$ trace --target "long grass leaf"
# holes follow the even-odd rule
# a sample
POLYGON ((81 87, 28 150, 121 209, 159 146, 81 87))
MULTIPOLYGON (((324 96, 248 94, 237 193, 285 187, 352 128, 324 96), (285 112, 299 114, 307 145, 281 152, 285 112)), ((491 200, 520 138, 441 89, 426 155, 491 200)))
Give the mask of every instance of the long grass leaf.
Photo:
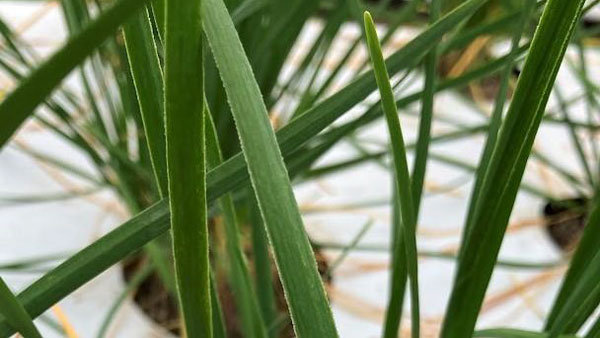
MULTIPOLYGON (((234 204, 231 194, 224 194, 219 200, 219 206, 223 215, 223 221, 225 228, 225 239, 230 272, 229 280, 233 293, 244 332, 253 337, 267 337, 267 331, 264 320, 262 318, 256 294, 253 288, 248 267, 239 234, 238 222, 236 216, 234 204)), ((205 105, 206 144, 207 154, 207 162, 209 167, 213 168, 217 166, 223 161, 216 130, 209 109, 205 105)))
MULTIPOLYGON (((473 336, 475 338, 548 338, 547 333, 539 332, 528 331, 516 329, 504 328, 499 328, 497 329, 488 329, 476 331, 473 336)), ((560 338, 577 338, 577 336, 571 335, 561 335, 560 338)))
POLYGON ((600 287, 600 252, 598 252, 589 262, 585 271, 567 299, 552 324, 549 328, 548 338, 555 338, 566 331, 569 323, 572 319, 572 315, 576 315, 587 308, 592 308, 592 311, 597 305, 597 291, 600 287))
POLYGON ((513 67, 514 62, 518 54, 519 46, 519 42, 535 4, 535 1, 531 0, 525 2, 522 10, 520 20, 515 26, 512 38, 512 46, 509 55, 510 61, 505 65, 501 75, 501 80, 500 87, 497 93, 493 111, 490 120, 490 126, 479 164, 475 174, 475 181, 473 189, 471 193, 469 205, 472 205, 468 211, 465 229, 462 236, 463 240, 467 237, 472 226, 472 222, 481 189, 490 160, 498 138, 498 132, 501 126, 508 90, 509 82, 513 67))
MULTIPOLYGON (((431 128, 433 116, 436 75, 437 51, 438 47, 434 47, 425 58, 425 84, 422 94, 422 101, 419 128, 412 176, 410 182, 415 214, 415 228, 418 219, 429 148, 431 140, 431 128)), ((392 242, 392 255, 391 290, 385 317, 383 337, 397 337, 399 329, 402 311, 406 280, 408 271, 405 262, 401 257, 406 250, 401 228, 401 220, 398 214, 396 202, 394 201, 394 210, 392 242)), ((430 22, 433 23, 438 19, 440 10, 440 1, 433 0, 431 4, 430 17, 430 22)), ((398 191, 394 188, 394 200, 398 200, 398 191)), ((406 10, 410 10, 411 5, 419 3, 414 0, 406 10)), ((391 36, 389 31, 383 39, 391 36)))
MULTIPOLYGON (((78 34, 89 22, 90 18, 86 2, 84 2, 73 0, 62 0, 60 1, 69 32, 70 36, 78 34)), ((102 117, 97 101, 92 91, 90 79, 85 70, 85 65, 82 64, 79 68, 80 76, 87 102, 92 110, 95 121, 95 126, 97 126, 100 132, 107 136, 107 128, 105 122, 102 117)), ((92 66, 95 76, 99 74, 96 62, 92 62, 92 66)), ((97 81, 95 82, 104 85, 105 81, 97 81)), ((93 54, 92 60, 97 61, 93 54)), ((101 89, 106 89, 103 85, 101 89)))
POLYGON ((554 93, 558 102, 560 112, 567 128, 568 128, 572 144, 575 150, 580 164, 587 179, 587 184, 594 187, 595 179, 587 159, 586 152, 584 151, 583 144, 579 138, 579 135, 577 134, 577 130, 570 116, 570 113, 563 95, 561 89, 557 86, 555 86, 554 93))
POLYGON ((42 338, 35 325, 22 305, 13 294, 2 278, 0 278, 0 303, 2 304, 0 307, 0 315, 4 316, 9 324, 25 338, 42 338))
POLYGON ((403 242, 402 223, 399 199, 399 194, 395 177, 393 179, 392 230, 391 248, 390 246, 392 264, 390 280, 391 287, 385 315, 382 338, 394 338, 398 337, 402 315, 402 311, 406 286, 406 280, 408 275, 407 264, 405 257, 406 250, 403 242))
POLYGON ((191 338, 212 337, 209 252, 207 218, 205 136, 203 87, 202 30, 201 11, 204 6, 204 1, 189 1, 167 0, 166 4, 165 69, 165 118, 167 166, 173 252, 179 301, 185 326, 186 335, 191 338))
POLYGON ((600 337, 600 318, 597 318, 591 327, 588 331, 585 336, 585 338, 596 338, 600 337))
POLYGON ((337 336, 334 322, 317 269, 316 264, 291 187, 285 166, 258 87, 234 26, 222 0, 208 0, 204 8, 205 27, 210 45, 222 78, 239 134, 245 159, 248 164, 250 177, 273 249, 296 333, 300 337, 333 337, 337 336))
POLYGON ((347 246, 345 246, 336 258, 330 265, 328 271, 328 275, 332 275, 335 270, 339 267, 348 256, 351 251, 356 248, 358 244, 363 238, 370 229, 374 222, 372 219, 369 219, 361 228, 359 232, 358 232, 347 246))
POLYGON ((155 176, 161 194, 164 195, 168 191, 166 160, 166 147, 165 142, 163 88, 163 78, 148 11, 144 9, 135 15, 124 25, 124 35, 130 67, 132 74, 142 117, 146 140, 150 153, 155 176))
POLYGON ((144 264, 131 278, 127 283, 125 288, 121 291, 110 307, 100 325, 96 338, 104 338, 108 332, 109 328, 120 308, 125 302, 130 294, 133 293, 142 282, 151 275, 153 268, 151 264, 144 264))
MULTIPOLYGON (((256 200, 254 193, 251 189, 248 189, 247 196, 247 203, 249 204, 251 229, 254 269, 255 267, 255 284, 262 317, 265 323, 271 323, 276 321, 278 314, 273 282, 273 272, 269 247, 268 239, 256 200)), ((269 332, 269 336, 273 338, 278 337, 278 332, 275 328, 269 332)))
MULTIPOLYGON (((425 177, 427 160, 430 140, 434 108, 434 101, 436 77, 437 59, 437 48, 433 48, 425 58, 425 83, 423 91, 422 103, 418 136, 415 152, 415 158, 411 180, 411 190, 412 190, 415 214, 416 220, 418 218, 423 187, 425 177)), ((441 9, 441 0, 433 0, 430 5, 431 7, 429 15, 432 24, 438 19, 441 9)))
POLYGON ((419 301, 417 256, 416 237, 415 233, 416 221, 415 207, 412 193, 405 146, 397 110, 396 104, 381 50, 373 21, 369 13, 365 12, 364 17, 366 34, 369 51, 381 97, 381 103, 386 118, 392 146, 393 159, 395 170, 395 180, 399 198, 400 210, 402 218, 403 240, 408 274, 410 281, 412 321, 412 337, 419 337, 419 301))
POLYGON ((529 55, 519 79, 516 90, 487 170, 473 217, 473 225, 463 243, 462 253, 442 330, 442 337, 447 338, 464 337, 472 334, 494 266, 523 173, 554 82, 568 43, 581 12, 584 0, 572 1, 550 0, 546 5, 540 24, 536 30, 529 55))
POLYGON ((213 327, 213 338, 226 338, 227 336, 221 303, 217 291, 217 283, 211 270, 210 292, 211 292, 212 323, 213 327))

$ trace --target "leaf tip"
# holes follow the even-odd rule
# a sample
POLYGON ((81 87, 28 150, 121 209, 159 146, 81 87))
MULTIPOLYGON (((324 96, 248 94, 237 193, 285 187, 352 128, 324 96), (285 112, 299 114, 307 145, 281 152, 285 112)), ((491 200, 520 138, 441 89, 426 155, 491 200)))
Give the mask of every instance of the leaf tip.
POLYGON ((368 24, 373 25, 373 20, 371 15, 369 11, 364 11, 363 16, 363 17, 365 24, 368 24))

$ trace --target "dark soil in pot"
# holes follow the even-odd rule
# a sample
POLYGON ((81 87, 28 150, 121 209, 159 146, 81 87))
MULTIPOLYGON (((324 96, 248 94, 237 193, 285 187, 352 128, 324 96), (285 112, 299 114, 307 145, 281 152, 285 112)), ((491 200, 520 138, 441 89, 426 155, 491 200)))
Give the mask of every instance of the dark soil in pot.
MULTIPOLYGON (((180 319, 178 307, 175 300, 169 293, 156 272, 154 272, 141 282, 133 294, 133 299, 136 305, 154 322, 175 335, 180 335, 180 319)), ((219 283, 218 291, 228 336, 233 338, 244 337, 231 290, 227 283, 219 283)), ((122 265, 123 278, 127 283, 131 280, 137 271, 141 268, 142 256, 134 256, 122 265)), ((275 289, 277 305, 280 313, 287 313, 287 307, 284 296, 283 289, 276 271, 273 268, 273 280, 275 289)), ((325 284, 331 284, 331 278, 327 273, 329 265, 325 257, 319 250, 314 250, 319 272, 325 284)), ((291 323, 288 319, 280 328, 280 338, 295 337, 291 323)))
POLYGON ((547 232, 552 241, 557 247, 566 252, 572 251, 577 245, 581 237, 584 228, 588 213, 587 205, 588 201, 586 198, 581 197, 556 201, 550 201, 544 206, 543 213, 547 232))
MULTIPOLYGON (((157 272, 153 272, 140 283, 133 294, 133 300, 140 310, 148 316, 151 320, 175 335, 179 335, 180 324, 179 319, 179 313, 176 301, 169 293, 157 272)), ((122 270, 124 281, 129 282, 141 268, 143 256, 134 256, 122 265, 122 270)))

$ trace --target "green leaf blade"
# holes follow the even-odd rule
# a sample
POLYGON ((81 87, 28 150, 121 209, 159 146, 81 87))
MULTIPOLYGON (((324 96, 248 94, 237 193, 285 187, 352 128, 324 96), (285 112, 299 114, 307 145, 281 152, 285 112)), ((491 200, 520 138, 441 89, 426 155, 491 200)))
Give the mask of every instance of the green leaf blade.
POLYGON ((164 107, 163 78, 148 11, 144 9, 124 25, 124 38, 131 71, 139 104, 147 142, 155 175, 161 195, 165 195, 168 189, 167 176, 165 135, 164 122, 164 107))
MULTIPOLYGON (((438 47, 434 47, 425 58, 425 82, 422 99, 422 104, 417 142, 411 184, 416 217, 418 219, 423 188, 426 173, 426 169, 430 143, 432 123, 434 111, 434 100, 436 80, 436 72, 438 53, 438 47)), ((433 0, 430 6, 430 20, 433 24, 437 19, 440 12, 441 1, 437 0, 433 0)))
POLYGON ((369 52, 381 98, 381 102, 386 119, 391 140, 393 159, 395 170, 395 180, 399 198, 400 210, 402 218, 403 237, 402 241, 404 244, 407 269, 410 282, 412 321, 412 337, 419 338, 419 323, 420 319, 419 310, 418 267, 418 259, 415 230, 416 226, 416 218, 408 166, 406 155, 406 151, 395 100, 373 21, 369 13, 365 12, 364 16, 365 28, 369 52))
POLYGON ((462 244, 461 258, 443 325, 441 338, 465 337, 472 334, 495 263, 527 161, 554 82, 568 43, 583 6, 583 0, 572 1, 550 0, 547 4, 539 26, 536 30, 529 55, 519 79, 515 93, 493 153, 476 203, 470 206, 476 208, 473 215, 473 222, 468 234, 462 244))
POLYGON ((202 34, 201 10, 203 1, 189 1, 167 0, 166 5, 166 40, 165 78, 165 118, 167 166, 172 238, 176 280, 180 306, 187 336, 191 338, 212 337, 209 251, 207 217, 206 174, 205 135, 203 91, 202 34))
MULTIPOLYGON (((473 335, 474 338, 548 338, 547 333, 541 332, 536 332, 516 329, 506 328, 494 328, 492 329, 488 329, 476 331, 473 335)), ((561 335, 560 338, 578 338, 577 336, 571 335, 561 335)))
MULTIPOLYGON (((235 206, 231 194, 225 194, 219 198, 218 204, 223 216, 223 222, 225 229, 225 236, 227 255, 230 270, 229 281, 241 320, 244 331, 252 337, 263 338, 267 337, 267 329, 264 321, 261 315, 258 299, 251 282, 250 274, 243 249, 235 210, 235 206)), ((218 166, 222 161, 222 155, 215 126, 210 112, 207 105, 205 105, 206 142, 207 158, 207 162, 210 168, 218 166)), ((272 274, 267 275, 270 279, 272 274)))
POLYGON ((32 320, 21 304, 12 293, 8 286, 5 283, 1 277, 0 279, 0 303, 2 304, 0 307, 0 312, 6 319, 9 324, 25 338, 40 338, 42 337, 32 320))
POLYGON ((286 169, 257 84, 232 22, 222 1, 218 0, 207 0, 205 8, 205 30, 225 87, 240 139, 252 183, 274 252, 296 334, 300 337, 336 337, 337 333, 322 283, 319 276, 310 244, 308 240, 289 180, 286 169))

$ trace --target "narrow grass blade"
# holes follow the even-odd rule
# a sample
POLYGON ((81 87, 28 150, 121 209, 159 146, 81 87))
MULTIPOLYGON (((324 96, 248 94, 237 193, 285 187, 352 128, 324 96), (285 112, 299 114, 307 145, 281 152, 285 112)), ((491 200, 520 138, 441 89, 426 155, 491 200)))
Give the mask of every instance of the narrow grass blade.
POLYGON ((212 338, 226 338, 227 336, 223 315, 222 308, 219 297, 217 291, 216 281, 213 274, 211 269, 211 279, 210 284, 211 298, 212 316, 213 334, 212 338))
MULTIPOLYGON (((312 169, 303 175, 305 177, 310 178, 329 174, 330 173, 334 173, 353 166, 367 162, 367 161, 381 158, 387 155, 390 152, 386 150, 377 152, 363 154, 354 158, 337 162, 312 169)), ((430 142, 431 144, 436 143, 449 142, 455 140, 460 140, 464 138, 468 138, 486 132, 488 129, 488 125, 484 124, 449 132, 431 137, 430 142)), ((406 145, 407 150, 414 149, 417 145, 414 143, 410 143, 406 145)))
POLYGON ((577 130, 570 116, 570 113, 563 95, 561 89, 557 86, 555 86, 554 91, 556 98, 558 102, 560 112, 565 123, 568 129, 571 140, 573 146, 576 151, 577 157, 582 168, 586 176, 588 185, 594 187, 595 179, 589 164, 588 162, 588 158, 584 150, 583 145, 577 133, 577 130))
POLYGON ((209 251, 207 217, 205 137, 203 90, 202 28, 201 13, 204 1, 188 1, 166 0, 166 44, 165 75, 164 79, 165 87, 166 146, 173 252, 179 301, 187 337, 196 338, 212 336, 209 251))
POLYGON ((391 260, 392 264, 390 280, 390 294, 387 305, 384 322, 383 333, 382 338, 394 338, 398 337, 402 315, 402 311, 406 286, 406 280, 408 275, 406 257, 406 250, 403 242, 402 223, 399 199, 399 193, 397 188, 396 178, 393 178, 392 232, 393 236, 391 242, 391 260))
POLYGON ((250 177, 274 252, 296 334, 300 337, 336 337, 337 333, 309 241, 305 232, 284 163, 257 84, 253 77, 251 68, 227 10, 221 0, 207 0, 204 9, 204 24, 211 48, 227 93, 240 138, 243 151, 249 169, 250 177))
MULTIPOLYGON (((268 240, 264 225, 258 207, 254 193, 251 189, 248 189, 247 196, 247 201, 250 212, 250 216, 254 269, 255 267, 255 283, 262 317, 265 323, 271 323, 276 321, 278 315, 273 282, 273 272, 268 240)), ((278 338, 278 332, 275 328, 268 333, 271 338, 278 338)))
POLYGON ((350 252, 354 249, 363 238, 365 234, 369 231, 374 222, 372 219, 369 219, 362 227, 352 240, 349 245, 345 246, 333 262, 330 264, 328 274, 331 275, 341 264, 347 257, 350 252))
POLYGON ((270 3, 271 17, 272 19, 268 28, 261 30, 256 29, 255 37, 257 37, 254 50, 249 53, 253 68, 256 69, 256 79, 263 94, 268 95, 276 84, 277 78, 292 47, 306 22, 319 8, 320 1, 314 0, 289 0, 284 3, 275 1, 270 3))
MULTIPOLYGON (((146 144, 151 156, 150 160, 159 194, 162 198, 168 191, 168 183, 166 157, 166 152, 164 100, 163 76, 158 57, 149 17, 148 8, 142 10, 124 24, 124 35, 126 51, 133 84, 137 93, 136 99, 138 103, 145 135, 146 144)), ((146 249, 158 271, 163 282, 172 295, 176 296, 176 283, 172 268, 165 255, 155 243, 149 243, 146 249)), ((111 149, 110 145, 106 148, 111 149)))
MULTIPOLYGON (((327 21, 325 25, 315 40, 310 47, 294 72, 279 91, 281 91, 272 103, 277 103, 286 92, 291 93, 300 92, 300 101, 293 114, 292 119, 298 112, 304 112, 306 108, 305 105, 310 105, 312 93, 311 86, 313 85, 317 75, 322 68, 318 66, 324 61, 327 52, 327 47, 330 46, 340 27, 347 19, 348 15, 346 6, 340 6, 340 10, 335 12, 327 21), (301 91, 304 86, 304 92, 301 91)), ((338 0, 337 7, 342 2, 338 0)))
POLYGON ((593 309, 588 314, 590 316, 597 304, 598 296, 598 289, 600 289, 600 252, 597 252, 587 266, 587 268, 577 283, 553 322, 549 328, 548 338, 555 338, 566 331, 569 323, 572 319, 572 316, 580 313, 587 308, 593 309))
POLYGON ((129 295, 136 290, 137 287, 152 273, 153 269, 152 264, 144 264, 144 266, 137 271, 127 283, 125 289, 121 291, 118 296, 110 307, 101 323, 97 333, 96 338, 104 338, 106 335, 110 326, 119 310, 129 295))
MULTIPOLYGON (((501 31, 507 28, 518 24, 522 17, 523 8, 519 8, 499 18, 488 23, 471 28, 471 29, 458 32, 451 40, 443 42, 439 48, 441 53, 447 53, 459 49, 465 48, 476 38, 480 36, 497 34, 501 31)), ((536 9, 542 8, 544 3, 542 0, 536 4, 536 9)))
MULTIPOLYGON (((319 37, 312 47, 313 55, 307 55, 302 64, 303 69, 299 69, 294 73, 296 80, 289 89, 286 84, 285 89, 292 93, 299 92, 299 102, 291 116, 292 119, 299 114, 303 113, 307 108, 311 107, 315 99, 313 89, 318 77, 323 74, 323 67, 334 39, 342 26, 347 21, 347 11, 345 7, 338 5, 341 8, 333 14, 328 20, 319 37)), ((340 4, 344 1, 337 0, 340 4)), ((351 5, 355 2, 350 1, 351 5)))
MULTIPOLYGON (((438 47, 434 47, 425 58, 425 84, 422 94, 422 100, 420 120, 412 177, 410 181, 411 191, 414 205, 415 223, 416 228, 418 218, 429 149, 429 145, 431 141, 431 130, 433 115, 436 78, 437 51, 438 47)), ((405 241, 402 232, 402 225, 397 204, 399 198, 397 189, 394 190, 392 253, 391 291, 385 317, 383 337, 390 338, 397 337, 401 319, 407 274, 407 266, 402 257, 406 249, 405 241)), ((440 1, 435 0, 431 1, 430 22, 435 23, 439 16, 440 10, 440 1)), ((417 4, 416 0, 410 4, 417 4)), ((386 33, 386 37, 391 36, 386 33)), ((397 177, 393 182, 397 182, 397 177)))
MULTIPOLYGON (((461 159, 455 158, 448 156, 443 155, 436 153, 430 153, 430 158, 439 162, 461 169, 471 172, 475 173, 478 167, 474 165, 468 163, 461 159)), ((525 183, 520 183, 522 184, 518 187, 521 191, 526 192, 534 196, 547 200, 555 200, 556 196, 532 185, 525 183)))
POLYGON ((164 122, 163 77, 147 8, 134 15, 124 26, 124 35, 130 67, 136 90, 144 127, 147 143, 150 153, 155 176, 162 196, 168 191, 166 160, 166 153, 164 122))
POLYGON ((472 226, 473 218, 481 189, 490 160, 498 138, 498 133, 502 124, 503 116, 508 90, 509 82, 514 63, 518 54, 519 46, 519 42, 535 4, 535 0, 529 0, 524 3, 520 19, 515 26, 511 42, 512 44, 510 53, 508 55, 511 60, 505 65, 501 75, 500 87, 496 96, 494 107, 490 121, 490 126, 482 154, 479 163, 480 163, 475 173, 475 181, 473 189, 471 193, 468 213, 466 222, 466 226, 462 236, 463 241, 468 235, 472 226))
POLYGON ((1 277, 0 280, 0 315, 4 316, 8 324, 25 338, 41 338, 41 336, 32 320, 22 305, 13 294, 1 277))
MULTIPOLYGON (((267 338, 267 331, 264 320, 262 318, 256 294, 253 288, 248 267, 239 234, 240 232, 234 206, 233 199, 231 194, 225 194, 219 199, 218 203, 222 213, 225 230, 225 238, 227 254, 229 261, 229 281, 237 307, 237 312, 241 319, 243 330, 250 336, 258 338, 262 337, 267 338)), ((209 109, 205 105, 206 144, 207 154, 207 162, 209 167, 213 168, 217 166, 223 161, 216 130, 209 109)))
POLYGON ((18 270, 38 267, 40 265, 46 265, 51 262, 64 260, 71 256, 71 254, 63 253, 64 254, 59 254, 43 256, 30 258, 22 259, 0 263, 0 270, 18 270))
POLYGON ((142 7, 145 1, 141 0, 121 0, 94 21, 79 34, 75 36, 62 48, 24 80, 0 105, 0 148, 4 146, 11 136, 42 101, 55 89, 58 84, 102 42, 116 30, 118 26, 130 17, 134 12, 142 7))
MULTIPOLYGON (((60 2, 68 29, 70 36, 76 35, 89 23, 90 19, 87 3, 75 0, 61 0, 60 2)), ((90 78, 85 70, 85 64, 82 64, 79 68, 79 73, 84 90, 86 100, 93 113, 94 120, 99 132, 106 136, 107 134, 107 129, 101 114, 96 98, 93 93, 90 83, 90 78)), ((93 67, 97 65, 95 61, 99 60, 92 55, 92 67, 94 71, 94 75, 98 75, 98 67, 93 67)), ((104 81, 97 81, 95 82, 104 84, 104 81)))
POLYGON ((593 325, 592 326, 588 331, 585 336, 585 338, 599 338, 600 336, 600 318, 597 318, 593 325))
POLYGON ((154 20, 158 33, 161 42, 164 44, 166 20, 165 9, 166 11, 165 0, 157 0, 153 2, 152 1, 151 6, 154 20))
MULTIPOLYGON (((499 328, 497 329, 488 329, 476 331, 473 335, 473 338, 548 338, 548 333, 528 331, 515 329, 505 328, 499 328)), ((578 338, 577 336, 573 335, 561 335, 560 338, 578 338)))
POLYGON ((101 190, 102 189, 96 188, 92 188, 88 189, 82 189, 74 191, 67 191, 63 192, 42 194, 34 195, 15 195, 13 196, 4 194, 0 195, 0 208, 5 205, 16 205, 21 206, 26 204, 43 203, 53 202, 64 201, 72 199, 80 198, 87 195, 91 195, 101 190))
MULTIPOLYGON (((411 190, 412 190, 415 214, 415 218, 418 219, 426 169, 429 147, 434 109, 434 102, 438 48, 434 47, 425 58, 425 85, 423 90, 422 103, 418 136, 415 152, 415 158, 411 180, 411 190)), ((432 0, 429 13, 430 17, 430 22, 433 23, 438 19, 441 9, 441 0, 432 0)))
POLYGON ((529 155, 547 103, 549 95, 568 43, 581 12, 584 1, 580 0, 574 1, 549 0, 533 40, 530 52, 518 82, 514 97, 489 164, 474 213, 472 228, 462 244, 462 253, 440 337, 446 338, 465 337, 472 334, 494 266, 529 155))
POLYGON ((107 183, 101 179, 98 178, 94 175, 79 167, 60 159, 44 153, 40 151, 30 148, 24 144, 19 143, 15 143, 15 148, 36 160, 60 170, 83 179, 96 186, 103 187, 107 185, 107 183))
MULTIPOLYGON (((390 42, 394 35, 402 24, 406 23, 417 15, 418 7, 422 4, 423 0, 412 0, 402 8, 402 10, 395 15, 392 20, 388 25, 387 29, 383 36, 380 40, 380 44, 385 48, 386 44, 390 42)), ((365 58, 361 66, 357 67, 360 72, 365 69, 369 63, 369 59, 365 58)), ((359 14, 359 18, 357 18, 358 21, 362 20, 360 13, 359 14)))
POLYGON ((365 12, 364 16, 366 36, 374 72, 381 97, 381 103, 386 118, 392 146, 393 161, 395 169, 396 187, 398 191, 400 210, 402 218, 403 240, 408 274, 410 282, 412 321, 412 337, 419 337, 419 301, 417 256, 416 237, 415 232, 416 222, 413 196, 411 190, 411 183, 406 156, 406 151, 396 105, 394 97, 373 21, 369 13, 365 12))

